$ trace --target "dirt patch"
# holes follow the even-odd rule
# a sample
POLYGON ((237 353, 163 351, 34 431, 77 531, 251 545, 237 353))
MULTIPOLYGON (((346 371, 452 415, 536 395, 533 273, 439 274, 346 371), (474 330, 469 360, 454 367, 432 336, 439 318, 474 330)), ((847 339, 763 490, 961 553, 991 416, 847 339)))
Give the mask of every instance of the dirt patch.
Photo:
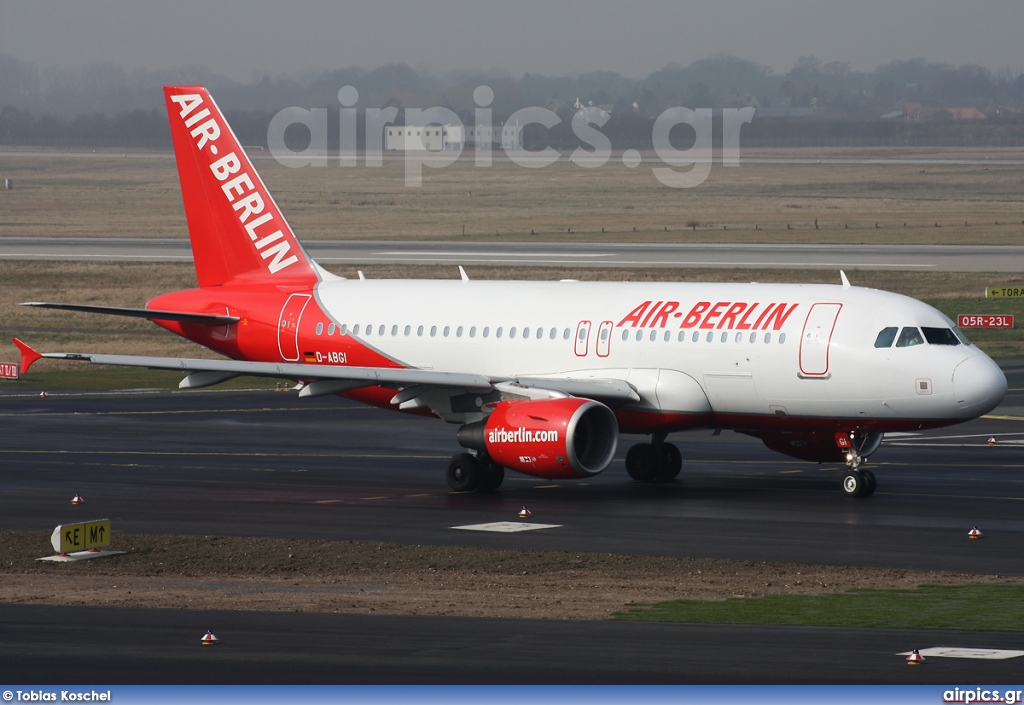
POLYGON ((723 599, 736 596, 840 592, 855 588, 909 588, 924 584, 962 584, 996 580, 994 576, 887 569, 585 553, 486 549, 303 540, 181 536, 117 535, 111 548, 128 551, 125 555, 77 563, 37 562, 38 558, 52 553, 48 533, 0 531, 0 603, 364 613, 575 619, 603 619, 632 603, 650 603, 674 599, 723 599))

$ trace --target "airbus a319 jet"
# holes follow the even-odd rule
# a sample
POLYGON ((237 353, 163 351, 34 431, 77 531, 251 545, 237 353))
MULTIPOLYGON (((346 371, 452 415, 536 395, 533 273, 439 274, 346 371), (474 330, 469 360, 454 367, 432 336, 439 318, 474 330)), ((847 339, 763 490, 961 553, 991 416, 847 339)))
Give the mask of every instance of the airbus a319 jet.
POLYGON ((624 465, 634 481, 653 482, 675 479, 683 465, 678 447, 666 440, 671 433, 698 428, 730 430, 760 438, 767 448, 807 461, 845 463, 842 491, 853 498, 872 495, 877 480, 861 463, 878 448, 885 433, 941 427, 982 416, 1000 404, 1008 386, 1000 368, 935 308, 901 295, 851 286, 844 274, 837 285, 687 283, 472 281, 464 274, 449 281, 347 279, 329 273, 309 258, 208 92, 198 85, 164 89, 199 288, 159 295, 140 310, 38 301, 25 305, 146 318, 225 357, 217 360, 54 352, 40 353, 18 340, 24 372, 40 357, 182 371, 181 388, 207 387, 244 374, 298 381, 299 396, 340 395, 388 409, 436 416, 457 427, 457 441, 465 450, 449 460, 446 479, 453 491, 496 491, 507 469, 549 479, 588 478, 604 471, 613 462, 620 433, 650 436, 627 451, 624 465))

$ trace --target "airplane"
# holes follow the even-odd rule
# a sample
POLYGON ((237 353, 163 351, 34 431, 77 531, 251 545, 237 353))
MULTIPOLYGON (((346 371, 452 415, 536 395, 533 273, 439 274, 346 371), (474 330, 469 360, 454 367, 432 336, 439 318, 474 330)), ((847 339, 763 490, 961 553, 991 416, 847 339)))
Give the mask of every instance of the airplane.
POLYGON ((640 482, 665 482, 679 476, 683 456, 668 434, 691 429, 730 430, 759 438, 767 448, 802 460, 846 464, 841 489, 849 497, 870 497, 878 482, 863 462, 878 449, 885 433, 914 431, 959 423, 988 413, 1004 399, 1008 384, 1000 368, 939 311, 907 296, 852 286, 844 273, 837 285, 546 281, 471 281, 464 271, 452 281, 346 279, 326 271, 308 256, 207 90, 199 85, 164 88, 164 92, 199 287, 160 295, 139 309, 34 301, 22 305, 143 318, 222 355, 226 359, 193 359, 37 351, 16 338, 24 371, 41 358, 182 371, 181 389, 207 387, 242 375, 295 380, 301 398, 336 394, 384 408, 436 416, 458 427, 456 438, 464 450, 451 456, 445 477, 452 491, 495 491, 508 470, 547 479, 582 479, 601 473, 614 461, 620 434, 643 434, 651 439, 631 446, 624 459, 629 476, 640 482))

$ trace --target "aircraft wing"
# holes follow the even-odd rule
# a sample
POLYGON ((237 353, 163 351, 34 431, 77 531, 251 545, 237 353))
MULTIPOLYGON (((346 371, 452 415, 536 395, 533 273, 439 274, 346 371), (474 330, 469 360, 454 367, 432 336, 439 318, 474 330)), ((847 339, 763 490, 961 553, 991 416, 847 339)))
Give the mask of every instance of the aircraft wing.
POLYGON ((45 308, 130 317, 144 318, 150 320, 176 321, 203 325, 222 326, 237 322, 241 319, 235 316, 211 314, 204 314, 137 308, 130 308, 76 304, 70 304, 47 302, 26 302, 18 305, 45 308))
POLYGON ((299 393, 303 396, 314 396, 373 386, 404 388, 414 385, 439 388, 487 391, 494 389, 496 384, 509 383, 525 387, 561 392, 570 395, 603 400, 613 403, 636 401, 640 398, 633 387, 623 380, 607 379, 536 378, 509 376, 490 376, 479 374, 401 368, 361 367, 245 361, 224 359, 198 359, 62 352, 39 353, 15 337, 14 342, 22 352, 22 374, 40 358, 89 362, 93 364, 140 367, 178 371, 189 374, 179 385, 182 389, 207 386, 240 376, 249 376, 291 379, 308 383, 299 393))

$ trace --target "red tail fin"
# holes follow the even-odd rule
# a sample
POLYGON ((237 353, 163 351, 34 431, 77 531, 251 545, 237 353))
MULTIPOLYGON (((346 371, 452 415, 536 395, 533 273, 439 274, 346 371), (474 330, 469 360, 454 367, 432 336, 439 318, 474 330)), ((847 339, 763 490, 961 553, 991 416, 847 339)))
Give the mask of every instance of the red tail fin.
POLYGON ((301 246, 219 109, 205 88, 200 86, 180 86, 164 88, 170 125, 199 285, 203 287, 219 286, 232 279, 264 278, 276 282, 315 284, 318 279, 316 268, 301 246))

